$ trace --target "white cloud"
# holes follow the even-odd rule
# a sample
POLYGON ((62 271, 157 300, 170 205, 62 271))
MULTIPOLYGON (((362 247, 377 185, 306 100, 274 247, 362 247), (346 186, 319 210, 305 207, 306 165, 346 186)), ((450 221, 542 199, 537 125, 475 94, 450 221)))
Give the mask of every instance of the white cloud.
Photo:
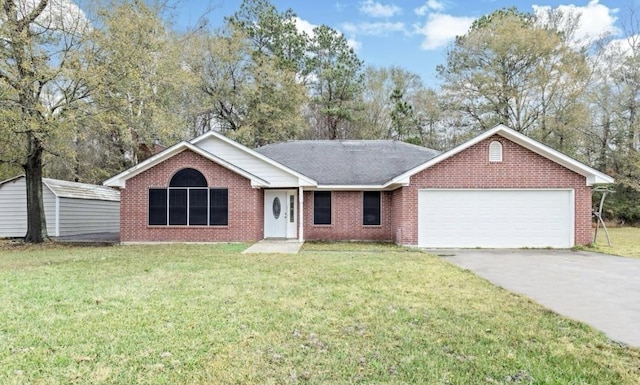
POLYGON ((362 48, 362 43, 354 38, 356 37, 350 37, 352 38, 347 38, 347 45, 357 52, 358 51, 362 48))
MULTIPOLYGON (((319 26, 298 17, 294 17, 294 22, 298 31, 306 33, 309 37, 313 37, 315 35, 313 29, 319 26)), ((348 38, 345 36, 347 41, 347 45, 357 51, 362 48, 362 43, 356 39, 354 35, 348 38)), ((347 33, 354 33, 346 28, 350 28, 350 24, 348 23, 343 26, 347 33)), ((337 30, 337 32, 344 35, 342 31, 337 30)))
POLYGON ((619 58, 630 57, 637 53, 638 42, 640 41, 640 34, 635 35, 631 35, 624 38, 616 39, 609 41, 603 48, 603 56, 612 60, 604 61, 607 67, 605 72, 610 72, 623 64, 623 60, 619 58))
MULTIPOLYGON (((50 0, 43 11, 36 19, 36 23, 45 28, 58 30, 75 33, 84 33, 90 26, 89 22, 84 12, 71 0, 50 0)), ((33 11, 40 2, 36 0, 19 0, 17 3, 17 10, 20 17, 24 17, 33 11)))
POLYGON ((440 48, 445 46, 457 36, 465 34, 468 30, 475 19, 471 17, 459 17, 446 14, 436 13, 430 13, 424 25, 415 25, 415 33, 425 36, 421 46, 422 50, 431 50, 440 48))
POLYGON ((364 14, 373 17, 384 18, 388 18, 401 13, 402 9, 394 4, 387 5, 370 0, 366 0, 361 3, 359 10, 364 14))
POLYGON ((431 11, 440 11, 444 10, 445 6, 445 5, 442 1, 436 0, 427 0, 425 4, 419 7, 414 9, 414 13, 419 16, 424 16, 431 11))
MULTIPOLYGON (((620 33, 619 29, 615 25, 617 18, 615 15, 618 11, 618 9, 608 7, 599 3, 599 0, 592 0, 585 6, 577 6, 572 4, 566 5, 559 5, 556 9, 566 15, 575 17, 579 15, 580 25, 576 33, 575 38, 582 41, 586 40, 591 41, 605 34, 611 34, 616 35, 620 33)), ((532 5, 534 13, 544 21, 551 8, 550 6, 544 6, 532 5)))
POLYGON ((298 31, 306 33, 306 34, 311 37, 315 35, 314 34, 313 29, 318 26, 296 16, 295 18, 294 16, 294 22, 298 31))
POLYGON ((402 22, 364 22, 356 24, 350 23, 345 23, 341 26, 347 33, 368 35, 375 36, 385 36, 390 33, 397 32, 401 32, 405 31, 405 24, 402 22))

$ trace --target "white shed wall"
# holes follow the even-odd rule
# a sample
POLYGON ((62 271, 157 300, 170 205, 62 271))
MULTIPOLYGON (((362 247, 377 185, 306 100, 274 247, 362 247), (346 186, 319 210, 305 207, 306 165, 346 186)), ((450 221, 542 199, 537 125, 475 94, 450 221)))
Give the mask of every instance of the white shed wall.
POLYGON ((120 203, 113 201, 87 200, 83 199, 60 198, 59 208, 60 212, 59 236, 63 236, 105 232, 119 232, 120 210, 120 203))
MULTIPOLYGON (((56 228, 56 220, 57 220, 55 204, 57 198, 51 190, 43 184, 43 201, 45 212, 45 217, 48 235, 53 236, 57 236, 59 235, 55 232, 56 228)), ((26 197, 26 190, 25 195, 26 197)))
MULTIPOLYGON (((43 199, 47 231, 50 236, 59 236, 105 232, 119 232, 120 203, 116 201, 106 201, 85 199, 59 198, 43 183, 43 199), (60 214, 60 221, 56 223, 56 214, 60 214), (59 200, 58 212, 56 212, 56 200, 59 200)), ((0 185, 0 238, 24 237, 27 230, 26 185, 25 178, 20 178, 0 185)))
MULTIPOLYGON (((26 182, 24 178, 19 178, 14 181, 8 182, 0 186, 0 237, 22 237, 26 236, 27 226, 26 182)), ((45 218, 49 235, 55 236, 55 204, 56 196, 45 186, 43 186, 43 201, 45 209, 45 218)))
POLYGON ((25 178, 20 178, 16 180, 8 182, 0 186, 0 237, 24 237, 26 233, 27 225, 26 196, 25 191, 25 178))

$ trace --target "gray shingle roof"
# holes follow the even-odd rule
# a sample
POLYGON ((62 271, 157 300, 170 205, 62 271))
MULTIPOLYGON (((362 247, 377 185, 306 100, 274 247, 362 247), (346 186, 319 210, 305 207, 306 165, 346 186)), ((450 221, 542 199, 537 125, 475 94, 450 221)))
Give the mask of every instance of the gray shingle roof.
MULTIPOLYGON (((47 186, 53 193, 56 196, 65 198, 88 199, 93 200, 116 201, 120 202, 120 192, 116 189, 104 186, 81 183, 47 178, 42 178, 43 184, 47 186)), ((23 174, 0 182, 0 186, 10 182, 14 182, 25 177, 23 174)))
POLYGON ((398 141, 382 140, 347 140, 343 141, 327 140, 307 140, 303 141, 293 141, 273 144, 258 148, 256 151, 294 170, 315 180, 322 185, 381 185, 438 155, 438 151, 398 141))
POLYGON ((120 201, 120 193, 118 190, 108 187, 54 179, 47 178, 43 178, 43 182, 48 186, 57 197, 97 200, 112 201, 120 201))

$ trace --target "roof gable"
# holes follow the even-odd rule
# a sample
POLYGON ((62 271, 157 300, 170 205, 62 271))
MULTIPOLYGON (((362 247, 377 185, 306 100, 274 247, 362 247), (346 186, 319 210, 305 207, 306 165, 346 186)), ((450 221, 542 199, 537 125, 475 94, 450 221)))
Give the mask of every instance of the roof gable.
POLYGON ((221 134, 214 131, 208 131, 202 135, 191 140, 191 143, 211 153, 218 154, 230 162, 246 169, 267 180, 271 183, 271 187, 293 187, 292 184, 296 186, 314 186, 318 183, 309 176, 299 172, 276 160, 264 155, 257 151, 243 145, 221 134))
POLYGON ((151 157, 142 162, 103 182, 105 186, 124 188, 127 180, 180 153, 185 150, 189 150, 210 160, 215 163, 251 180, 253 186, 268 187, 269 182, 245 170, 240 168, 235 165, 204 150, 186 141, 182 141, 151 157))
POLYGON ((495 127, 448 151, 447 151, 393 179, 392 181, 403 180, 447 159, 486 139, 494 135, 498 135, 507 139, 535 153, 585 177, 587 185, 603 183, 613 183, 614 179, 607 175, 584 164, 566 155, 520 133, 504 125, 499 125, 495 127))

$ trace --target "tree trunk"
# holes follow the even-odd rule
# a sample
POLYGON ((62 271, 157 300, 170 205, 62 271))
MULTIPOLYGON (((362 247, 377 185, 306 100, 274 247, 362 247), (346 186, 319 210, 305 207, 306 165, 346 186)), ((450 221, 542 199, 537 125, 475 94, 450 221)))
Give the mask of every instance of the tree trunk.
POLYGON ((42 178, 42 171, 43 167, 42 158, 44 150, 41 140, 32 135, 28 138, 29 144, 29 151, 24 165, 26 186, 27 204, 27 232, 25 236, 25 242, 34 243, 41 243, 49 240, 47 234, 45 214, 43 201, 42 178))

